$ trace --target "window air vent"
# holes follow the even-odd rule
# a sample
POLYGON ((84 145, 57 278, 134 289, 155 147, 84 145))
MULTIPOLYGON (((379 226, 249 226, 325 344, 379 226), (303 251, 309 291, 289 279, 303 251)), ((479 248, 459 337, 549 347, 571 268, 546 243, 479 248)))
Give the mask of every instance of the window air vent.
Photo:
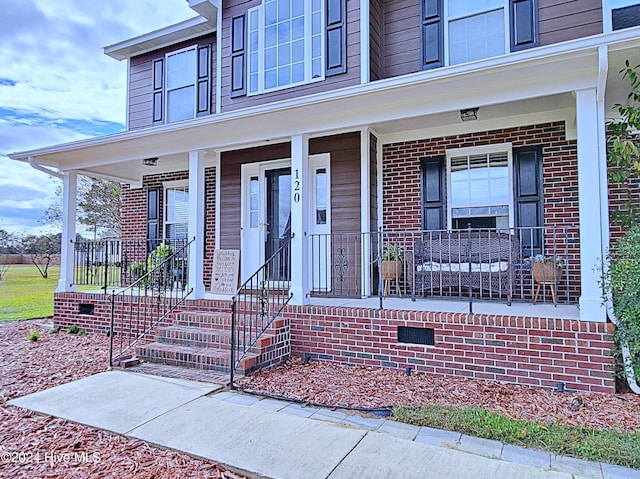
POLYGON ((426 345, 435 345, 434 334, 434 328, 422 328, 399 326, 398 329, 398 343, 404 343, 426 345))

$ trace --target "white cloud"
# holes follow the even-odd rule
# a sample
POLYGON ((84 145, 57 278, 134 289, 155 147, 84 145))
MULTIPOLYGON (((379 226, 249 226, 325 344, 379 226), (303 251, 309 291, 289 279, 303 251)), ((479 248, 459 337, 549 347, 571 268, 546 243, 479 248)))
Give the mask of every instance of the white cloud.
POLYGON ((44 229, 36 223, 54 197, 55 183, 50 177, 31 168, 27 165, 9 160, 5 155, 11 152, 20 151, 72 141, 116 130, 118 126, 124 127, 126 107, 126 62, 119 62, 103 54, 103 47, 196 16, 185 0, 104 0, 100 1, 54 0, 0 0, 0 121, 0 228, 15 232, 38 232, 44 229))

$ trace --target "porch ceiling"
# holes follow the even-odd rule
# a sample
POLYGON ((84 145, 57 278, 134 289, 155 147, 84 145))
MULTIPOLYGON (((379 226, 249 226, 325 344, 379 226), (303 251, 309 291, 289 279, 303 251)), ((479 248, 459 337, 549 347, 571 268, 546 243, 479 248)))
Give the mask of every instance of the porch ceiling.
POLYGON ((501 122, 517 125, 526 122, 565 119, 570 129, 575 120, 575 102, 571 96, 574 91, 597 87, 599 64, 598 48, 609 43, 609 70, 606 87, 607 112, 616 103, 626 99, 627 84, 618 73, 627 58, 634 65, 640 63, 640 28, 636 28, 491 59, 393 78, 319 94, 157 127, 143 129, 10 155, 13 159, 25 161, 31 156, 41 164, 65 170, 76 170, 89 175, 112 177, 124 182, 138 183, 144 173, 187 169, 188 151, 206 150, 209 164, 213 164, 215 152, 284 141, 294 135, 318 136, 331 132, 371 127, 383 136, 383 141, 420 134, 454 133, 492 128, 501 122), (462 124, 459 117, 459 109, 480 107, 479 120, 462 124), (158 156, 158 167, 142 167, 142 159, 158 156))

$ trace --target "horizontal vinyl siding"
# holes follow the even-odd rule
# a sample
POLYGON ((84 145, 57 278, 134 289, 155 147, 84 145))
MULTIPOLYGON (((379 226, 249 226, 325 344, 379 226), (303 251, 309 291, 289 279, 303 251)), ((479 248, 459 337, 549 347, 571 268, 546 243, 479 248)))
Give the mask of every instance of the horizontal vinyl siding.
POLYGON ((359 232, 361 219, 360 210, 361 203, 360 198, 360 132, 311 139, 309 145, 309 155, 318 154, 330 152, 331 158, 330 169, 331 179, 331 233, 352 233, 359 232))
POLYGON ((129 130, 133 130, 152 126, 153 88, 152 90, 153 74, 152 69, 154 60, 164 58, 164 54, 197 44, 200 45, 211 44, 211 69, 210 96, 211 100, 210 111, 215 112, 216 45, 215 40, 215 35, 208 35, 199 38, 190 40, 156 51, 147 53, 131 58, 129 69, 129 130))
POLYGON ((382 61, 383 69, 381 77, 387 78, 420 71, 420 6, 418 0, 384 0, 383 11, 384 25, 383 29, 384 46, 382 50, 382 61))
POLYGON ((539 0, 540 45, 546 45, 584 37, 601 33, 603 29, 602 20, 602 2, 598 0, 563 0, 539 0))
POLYGON ((290 142, 276 145, 226 152, 221 153, 220 170, 220 249, 241 249, 241 197, 242 193, 241 180, 241 165, 250 163, 273 160, 290 158, 291 154, 290 142))
POLYGON ((246 13, 248 9, 260 5, 260 0, 245 1, 241 0, 231 0, 224 3, 223 12, 222 35, 221 102, 222 111, 229 111, 312 94, 333 90, 360 83, 360 16, 359 0, 347 0, 347 73, 341 74, 329 77, 323 81, 316 82, 263 94, 230 98, 230 26, 232 17, 246 13))

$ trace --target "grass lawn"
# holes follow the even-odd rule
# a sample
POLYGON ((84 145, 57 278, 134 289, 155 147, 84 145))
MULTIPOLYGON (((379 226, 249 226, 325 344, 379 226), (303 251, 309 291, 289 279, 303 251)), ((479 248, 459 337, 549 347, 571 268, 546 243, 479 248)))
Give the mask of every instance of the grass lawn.
POLYGON ((46 317, 53 315, 53 298, 59 275, 60 270, 59 266, 49 267, 47 280, 42 277, 34 265, 11 265, 5 275, 4 279, 0 281, 0 321, 46 317))

